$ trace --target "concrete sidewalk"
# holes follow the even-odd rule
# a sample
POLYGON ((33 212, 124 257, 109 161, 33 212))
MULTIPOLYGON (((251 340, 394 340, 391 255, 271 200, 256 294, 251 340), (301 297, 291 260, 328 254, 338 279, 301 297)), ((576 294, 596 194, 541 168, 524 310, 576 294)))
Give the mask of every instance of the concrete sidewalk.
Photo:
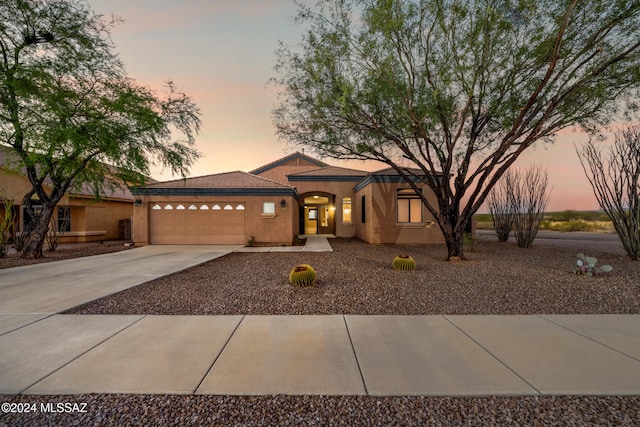
POLYGON ((242 247, 234 251, 235 252, 289 252, 332 252, 333 250, 328 241, 326 236, 315 236, 311 235, 306 237, 306 241, 304 246, 269 246, 247 247, 242 247))
POLYGON ((640 315, 445 316, 153 316, 53 315, 19 328, 0 332, 0 393, 13 394, 149 393, 265 395, 270 394, 483 396, 490 395, 615 395, 640 394, 640 315))

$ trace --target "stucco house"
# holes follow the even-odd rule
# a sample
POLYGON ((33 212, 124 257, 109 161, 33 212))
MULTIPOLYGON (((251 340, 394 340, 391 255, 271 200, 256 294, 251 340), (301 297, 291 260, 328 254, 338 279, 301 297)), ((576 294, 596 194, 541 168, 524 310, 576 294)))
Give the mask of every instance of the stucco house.
MULTIPOLYGON (((155 183, 131 189, 135 199, 133 211, 133 239, 136 244, 243 244, 253 240, 256 244, 273 245, 290 245, 298 235, 328 234, 338 237, 357 237, 369 243, 444 243, 444 237, 413 189, 392 169, 369 172, 332 166, 301 153, 295 153, 248 172, 236 171, 186 179, 155 183)), ((418 188, 435 203, 435 196, 427 185, 420 183, 418 188)))
MULTIPOLYGON (((108 191, 100 200, 96 200, 93 191, 88 187, 66 194, 58 205, 54 213, 53 223, 58 230, 63 232, 61 242, 68 243, 108 240, 123 238, 130 239, 130 223, 133 210, 134 197, 126 186, 122 185, 108 191)), ((0 218, 4 217, 5 211, 4 204, 5 200, 11 201, 14 219, 10 237, 15 237, 30 219, 21 204, 24 197, 32 187, 23 171, 17 169, 15 156, 6 148, 0 146, 0 218)), ((38 207, 38 201, 35 197, 32 203, 37 213, 38 207)), ((44 186, 46 191, 51 191, 45 181, 44 186)))

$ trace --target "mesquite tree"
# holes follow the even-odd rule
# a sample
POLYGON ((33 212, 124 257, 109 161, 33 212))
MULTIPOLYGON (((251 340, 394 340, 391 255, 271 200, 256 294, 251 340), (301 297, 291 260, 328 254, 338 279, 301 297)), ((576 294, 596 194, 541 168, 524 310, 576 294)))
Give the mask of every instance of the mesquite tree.
POLYGON ((172 172, 184 174, 199 155, 194 147, 194 136, 200 128, 199 110, 192 100, 169 83, 165 94, 159 95, 129 78, 111 43, 110 32, 116 23, 94 14, 83 0, 3 0, 0 5, 0 143, 8 146, 17 161, 12 167, 19 171, 25 171, 32 187, 22 200, 25 211, 34 220, 21 230, 22 257, 41 258, 43 243, 56 205, 68 191, 89 186, 98 197, 116 180, 129 184, 141 183, 149 173, 150 165, 156 162, 171 168, 172 172), (41 211, 37 212, 31 204, 36 198, 42 203, 41 211))
POLYGON ((434 191, 438 203, 432 203, 421 193, 422 202, 436 220, 446 240, 449 257, 463 257, 463 235, 467 223, 484 202, 490 189, 524 151, 539 141, 550 141, 557 131, 576 125, 593 132, 637 99, 640 82, 640 2, 619 0, 412 0, 319 0, 315 8, 300 6, 298 20, 307 26, 299 46, 280 46, 274 82, 282 87, 281 102, 273 114, 280 138, 330 157, 341 159, 378 160, 394 168, 415 189, 414 179, 423 181, 434 191), (410 167, 423 171, 413 177, 410 167))
POLYGON ((587 143, 576 149, 584 171, 593 189, 597 200, 601 208, 610 218, 628 256, 634 260, 640 260, 640 125, 637 124, 616 132, 614 143, 606 150, 600 150, 596 142, 592 139, 587 143))

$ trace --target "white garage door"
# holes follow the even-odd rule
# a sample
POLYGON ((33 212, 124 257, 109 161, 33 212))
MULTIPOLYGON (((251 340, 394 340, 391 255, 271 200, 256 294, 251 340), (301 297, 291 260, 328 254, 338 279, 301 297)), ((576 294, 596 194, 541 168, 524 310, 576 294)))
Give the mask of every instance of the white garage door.
POLYGON ((238 203, 174 203, 152 203, 150 218, 150 238, 152 244, 240 244, 245 243, 245 205, 238 203))

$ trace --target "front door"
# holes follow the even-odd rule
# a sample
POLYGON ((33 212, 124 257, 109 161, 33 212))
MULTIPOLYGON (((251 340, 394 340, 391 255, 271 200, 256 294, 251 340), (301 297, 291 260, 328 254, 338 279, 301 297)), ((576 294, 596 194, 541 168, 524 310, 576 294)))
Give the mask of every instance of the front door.
POLYGON ((331 215, 331 209, 329 205, 322 205, 318 207, 318 234, 334 234, 333 219, 333 215, 331 215))
POLYGON ((318 206, 310 206, 305 208, 304 235, 313 235, 318 234, 318 206))

